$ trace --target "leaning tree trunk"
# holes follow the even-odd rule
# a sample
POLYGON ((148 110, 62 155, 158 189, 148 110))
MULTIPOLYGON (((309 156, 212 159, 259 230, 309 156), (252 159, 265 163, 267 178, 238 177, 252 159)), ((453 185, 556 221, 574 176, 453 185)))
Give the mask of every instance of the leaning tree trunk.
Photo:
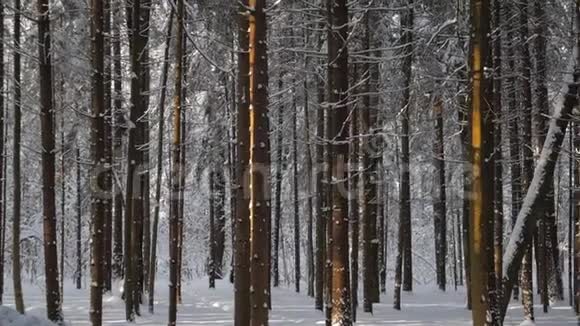
MULTIPOLYGON (((531 243, 537 220, 545 213, 544 196, 553 181, 553 175, 568 124, 573 108, 578 105, 578 87, 577 83, 580 78, 579 69, 575 68, 572 80, 568 84, 562 107, 556 108, 549 125, 548 133, 535 169, 532 181, 524 199, 503 258, 503 286, 504 294, 503 301, 500 307, 502 320, 505 318, 511 291, 517 279, 518 272, 521 266, 521 262, 526 250, 531 243)), ((576 41, 576 52, 578 56, 578 45, 580 41, 580 36, 576 41)), ((573 58, 578 62, 579 58, 573 58)))
POLYGON ((154 314, 155 283, 157 260, 157 240, 159 221, 161 194, 161 189, 163 166, 163 149, 165 101, 167 92, 167 87, 169 64, 169 55, 175 11, 172 8, 167 28, 167 32, 165 42, 164 58, 160 84, 160 98, 158 106, 159 114, 159 122, 157 149, 158 149, 157 158, 156 184, 155 201, 153 225, 152 229, 151 246, 150 267, 148 285, 148 296, 149 313, 154 314))
MULTIPOLYGON (((38 0, 38 9, 39 13, 38 24, 39 46, 39 60, 40 64, 39 71, 40 99, 42 150, 43 218, 44 250, 47 315, 49 320, 59 323, 63 322, 59 280, 59 275, 57 247, 57 228, 55 194, 55 142, 54 123, 53 90, 52 80, 50 22, 48 0, 38 0)), ((92 306, 95 310, 100 311, 99 306, 92 306)), ((100 325, 100 319, 97 319, 96 325, 100 325)))

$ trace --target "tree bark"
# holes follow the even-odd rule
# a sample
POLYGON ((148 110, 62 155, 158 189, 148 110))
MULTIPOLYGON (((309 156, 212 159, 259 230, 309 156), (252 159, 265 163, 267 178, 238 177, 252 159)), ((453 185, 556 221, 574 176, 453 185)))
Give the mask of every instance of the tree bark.
POLYGON ((13 58, 14 92, 14 132, 13 165, 13 180, 14 186, 13 205, 12 254, 13 284, 16 310, 23 315, 25 311, 23 299, 21 272, 20 241, 21 219, 21 198, 22 194, 21 185, 21 168, 20 164, 21 148, 21 51, 21 0, 14 0, 14 54, 13 58))
POLYGON ((265 8, 265 0, 249 0, 249 7, 253 9, 248 17, 249 21, 249 106, 249 118, 251 123, 249 132, 250 164, 250 234, 252 241, 250 241, 250 303, 252 309, 250 326, 268 326, 268 287, 270 254, 268 248, 269 237, 267 233, 270 210, 269 201, 271 192, 270 187, 270 151, 268 105, 268 65, 266 31, 267 26, 265 8))
POLYGON ((329 29, 328 34, 328 62, 333 64, 328 64, 328 92, 329 96, 328 103, 331 113, 331 133, 333 141, 330 147, 332 160, 331 165, 332 184, 331 188, 332 200, 331 251, 330 255, 332 262, 332 289, 331 298, 332 306, 331 321, 332 325, 338 325, 347 326, 352 325, 352 320, 349 285, 350 281, 348 253, 349 249, 348 240, 348 212, 347 199, 344 192, 347 188, 346 179, 348 148, 348 130, 342 127, 346 124, 348 117, 348 52, 346 46, 346 42, 348 31, 348 6, 346 0, 328 0, 327 4, 329 29))
POLYGON ((435 240, 436 270, 438 285, 441 291, 446 291, 446 269, 447 245, 446 199, 446 183, 445 166, 444 145, 443 104, 440 98, 436 98, 434 105, 435 128, 434 163, 437 174, 436 184, 439 192, 438 197, 434 199, 434 204, 435 240))
POLYGON ((42 154, 43 223, 46 297, 48 319, 60 324, 63 320, 61 302, 57 246, 57 229, 55 191, 55 143, 53 97, 52 70, 50 54, 51 50, 51 44, 49 6, 48 0, 38 0, 38 11, 39 59, 40 65, 39 70, 40 104, 42 144, 43 149, 42 154))
POLYGON ((474 325, 497 325, 494 313, 494 301, 495 275, 493 265, 493 230, 490 225, 493 221, 493 215, 488 212, 493 212, 494 174, 495 165, 493 156, 494 142, 493 112, 489 104, 492 99, 490 81, 484 73, 484 67, 491 67, 490 20, 490 0, 471 0, 471 24, 472 28, 470 49, 471 97, 471 152, 472 174, 471 212, 470 235, 471 233, 470 249, 472 262, 471 267, 471 294, 473 307, 472 312, 474 325))
POLYGON ((238 18, 238 36, 240 52, 238 50, 238 87, 237 144, 238 160, 236 166, 236 182, 238 189, 236 208, 235 243, 234 261, 235 267, 234 290, 234 322, 235 326, 246 326, 250 325, 251 312, 250 307, 250 225, 249 209, 250 199, 249 179, 247 175, 249 168, 250 137, 248 127, 250 123, 249 116, 250 97, 249 38, 248 32, 249 24, 247 8, 250 0, 241 0, 239 9, 241 13, 238 18))
POLYGON ((76 187, 77 185, 76 194, 76 208, 77 212, 76 221, 76 266, 75 281, 77 290, 82 288, 82 199, 81 168, 81 162, 80 149, 77 144, 76 153, 76 187))
POLYGON ((113 147, 113 164, 115 176, 113 206, 114 211, 113 222, 114 226, 113 241, 113 247, 112 278, 118 280, 124 277, 123 266, 123 196, 120 181, 120 176, 122 169, 123 134, 124 130, 122 126, 124 122, 122 79, 122 70, 120 20, 119 13, 113 12, 112 36, 113 58, 113 86, 114 90, 113 113, 114 124, 113 147))
POLYGON ((401 113, 401 169, 400 206, 400 223, 403 225, 401 231, 406 235, 401 238, 403 242, 402 254, 403 264, 403 291, 412 291, 413 284, 412 261, 412 240, 411 217, 410 176, 410 161, 409 138, 410 129, 409 124, 409 114, 411 107, 411 92, 412 74, 413 54, 414 50, 413 43, 414 15, 414 0, 408 0, 407 7, 402 19, 402 33, 403 55, 402 72, 404 76, 403 87, 403 105, 401 113))
POLYGON ((169 289, 169 309, 168 326, 176 326, 177 303, 178 261, 179 250, 178 246, 179 236, 179 220, 179 189, 180 185, 179 174, 179 162, 181 147, 181 128, 182 92, 183 70, 183 57, 184 53, 183 44, 184 30, 183 26, 184 8, 184 0, 178 0, 176 12, 176 32, 175 51, 176 59, 174 97, 173 109, 172 152, 170 204, 171 205, 169 223, 170 232, 169 241, 170 254, 169 289))

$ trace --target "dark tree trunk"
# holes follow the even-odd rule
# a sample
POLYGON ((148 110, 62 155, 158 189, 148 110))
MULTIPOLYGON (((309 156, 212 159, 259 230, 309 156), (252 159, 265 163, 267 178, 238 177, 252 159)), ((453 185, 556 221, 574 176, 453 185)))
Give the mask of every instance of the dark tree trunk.
MULTIPOLYGON (((322 168, 318 168, 314 171, 315 175, 316 211, 316 223, 315 227, 316 239, 315 264, 316 268, 315 277, 315 309, 323 311, 324 293, 324 273, 326 264, 325 260, 326 252, 326 244, 325 221, 326 214, 325 210, 326 188, 323 183, 323 178, 325 174, 322 168)), ((317 77, 317 104, 316 119, 317 123, 316 128, 316 137, 318 140, 316 146, 316 159, 317 166, 321 167, 325 162, 325 143, 323 140, 325 136, 324 132, 325 120, 324 108, 322 105, 325 96, 324 81, 321 77, 317 77)))
POLYGON ((440 290, 446 291, 446 270, 447 242, 446 201, 446 183, 445 166, 444 143, 443 108, 443 104, 440 98, 436 98, 434 105, 435 131, 434 158, 434 164, 437 175, 436 184, 439 192, 434 200, 434 219, 436 266, 437 282, 440 290))
POLYGON ((113 143, 112 124, 113 126, 111 80, 112 80, 111 57, 111 0, 105 0, 103 3, 103 12, 104 18, 103 22, 104 48, 104 99, 105 127, 104 152, 106 168, 105 173, 104 187, 106 192, 105 203, 105 219, 104 244, 103 285, 105 291, 111 292, 112 288, 112 253, 113 211, 112 191, 113 177, 112 169, 113 159, 113 143))
POLYGON ((75 281, 77 290, 82 288, 82 202, 81 163, 80 149, 77 144, 76 153, 76 187, 77 185, 76 194, 76 209, 77 213, 76 220, 76 264, 75 281))
POLYGON ((502 135, 502 60, 502 49, 501 26, 502 2, 498 0, 494 0, 493 5, 493 25, 492 29, 496 31, 494 35, 492 46, 493 58, 493 108, 494 117, 495 121, 494 126, 494 143, 495 149, 494 153, 495 165, 494 229, 494 269, 496 281, 495 285, 498 302, 501 301, 502 293, 501 294, 503 242, 503 226, 504 222, 503 203, 503 158, 502 135))
POLYGON ((14 53, 13 59, 14 91, 14 124, 13 171, 13 181, 14 193, 13 198, 12 261, 12 270, 14 294, 16 310, 20 313, 25 313, 23 297, 21 274, 20 240, 21 220, 21 198, 22 194, 21 185, 21 168, 20 164, 21 148, 21 45, 21 0, 14 0, 14 53))
POLYGON ((310 121, 308 83, 308 81, 305 77, 304 84, 304 125, 305 133, 306 155, 306 161, 305 165, 306 173, 306 183, 307 203, 306 207, 307 223, 307 269, 308 273, 307 282, 307 295, 314 298, 314 248, 313 225, 313 194, 312 190, 313 182, 312 176, 313 168, 312 148, 310 134, 310 121))
MULTIPOLYGON (((249 133, 250 78, 249 57, 248 51, 249 47, 249 36, 247 32, 249 28, 249 20, 242 15, 238 15, 238 33, 240 51, 238 53, 238 87, 237 144, 238 160, 236 164, 236 173, 238 192, 236 207, 235 244, 234 260, 235 270, 234 287, 235 291, 234 318, 234 326, 249 326, 251 313, 250 306, 250 237, 249 196, 250 198, 249 180, 245 177, 249 167, 250 138, 249 133)), ((239 11, 244 11, 249 4, 249 0, 241 0, 239 11)))
MULTIPOLYGON (((293 187, 292 185, 293 193, 293 216, 294 238, 294 272, 295 290, 298 294, 300 291, 301 268, 300 245, 300 235, 301 229, 299 215, 300 214, 299 209, 298 168, 297 120, 298 111, 296 100, 296 90, 293 86, 292 92, 293 96, 292 115, 292 155, 293 159, 292 163, 293 187)), ((291 85, 295 85, 295 80, 293 80, 291 85)))
POLYGON ((268 244, 269 238, 267 231, 271 213, 269 204, 270 186, 270 153, 268 105, 268 88, 260 85, 268 85, 268 64, 266 34, 267 26, 265 8, 265 0, 249 0, 249 6, 254 9, 253 18, 249 22, 249 97, 250 103, 249 117, 253 124, 249 131, 250 159, 250 223, 251 227, 250 232, 250 284, 251 289, 250 294, 251 317, 250 326, 268 326, 269 268, 270 257, 268 244))
MULTIPOLYGON (((122 75, 120 18, 118 13, 113 12, 112 36, 113 58, 113 81, 114 95, 112 119, 114 119, 113 152, 113 167, 116 173, 120 175, 122 170, 123 127, 124 119, 123 104, 122 75)), ((124 277, 123 266, 123 196, 120 182, 116 179, 114 183, 114 193, 113 204, 114 214, 113 218, 114 230, 113 237, 112 278, 118 280, 124 277)))
POLYGON ((332 262, 332 287, 331 300, 332 306, 331 321, 332 325, 338 325, 347 326, 352 325, 352 320, 349 285, 350 281, 348 252, 349 247, 348 242, 348 205, 342 189, 346 189, 346 173, 348 150, 348 130, 343 127, 347 121, 348 115, 348 53, 346 47, 346 42, 348 31, 348 6, 346 0, 328 0, 327 5, 329 25, 328 36, 328 62, 334 63, 328 65, 328 88, 330 112, 332 112, 330 125, 333 142, 330 147, 331 155, 331 173, 333 182, 331 186, 332 202, 331 245, 332 249, 329 256, 332 262))
POLYGON ((403 99, 401 115, 401 169, 400 206, 400 221, 404 235, 401 239, 404 243, 402 248, 403 270, 403 291, 412 291, 413 280, 412 265, 412 241, 411 218, 410 176, 410 161, 409 136, 410 132, 409 121, 409 115, 411 107, 411 92, 412 74, 413 54, 414 4, 414 0, 408 0, 407 7, 402 19, 402 33, 403 55, 402 72, 404 76, 403 87, 403 99))
MULTIPOLYGON (((42 152, 43 215, 44 255, 47 314, 48 319, 60 324, 63 320, 60 291, 57 245, 57 227, 55 193, 55 142, 53 96, 51 54, 51 44, 49 6, 48 0, 38 0, 38 12, 39 58, 40 112, 41 116, 42 152)), ((91 302, 91 308, 100 313, 100 308, 91 302)), ((97 321, 94 325, 100 325, 100 319, 93 319, 97 321)))

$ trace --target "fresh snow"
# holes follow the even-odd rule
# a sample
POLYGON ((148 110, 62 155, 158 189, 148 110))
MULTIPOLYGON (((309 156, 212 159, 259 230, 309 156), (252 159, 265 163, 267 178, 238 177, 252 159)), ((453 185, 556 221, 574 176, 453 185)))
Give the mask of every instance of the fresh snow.
MULTIPOLYGON (((402 293, 402 311, 395 311, 392 307, 392 288, 389 288, 387 294, 381 297, 381 303, 374 306, 375 315, 371 315, 358 310, 358 326, 376 326, 381 325, 404 326, 460 326, 471 325, 471 314, 465 307, 465 292, 463 287, 443 293, 433 286, 417 286, 415 293, 402 293)), ((234 290, 227 280, 217 281, 215 290, 209 289, 207 280, 199 280, 183 285, 183 304, 178 307, 178 325, 213 325, 226 326, 233 325, 234 290)), ((314 310, 314 300, 303 293, 298 293, 286 288, 274 288, 273 293, 273 308, 271 312, 270 319, 272 325, 296 325, 307 326, 324 325, 324 313, 314 310)), ((66 322, 71 326, 82 325, 89 325, 89 289, 78 290, 67 284, 64 297, 63 310, 66 322)), ((24 298, 28 316, 26 320, 33 320, 37 323, 6 324, 0 318, 0 326, 55 326, 32 317, 45 317, 45 295, 40 287, 24 284, 24 298)), ((167 324, 167 298, 168 290, 167 283, 163 283, 156 289, 157 297, 154 315, 149 314, 146 304, 141 307, 142 316, 137 318, 135 325, 161 326, 167 324)), ((543 314, 540 305, 536 309, 536 326, 563 326, 577 323, 573 312, 564 300, 553 306, 548 314, 543 314)), ((103 299, 104 320, 103 324, 112 326, 127 325, 124 318, 124 304, 117 291, 112 295, 105 295, 103 299)), ((506 320, 505 326, 530 325, 534 324, 521 324, 524 318, 521 304, 512 300, 506 320)), ((4 299, 8 307, 13 307, 13 298, 11 289, 7 289, 8 293, 4 299)), ((0 315, 8 309, 2 308, 0 315)))
POLYGON ((0 326, 57 326, 53 323, 48 321, 43 318, 37 316, 31 315, 22 315, 16 311, 11 308, 3 306, 0 306, 0 326))

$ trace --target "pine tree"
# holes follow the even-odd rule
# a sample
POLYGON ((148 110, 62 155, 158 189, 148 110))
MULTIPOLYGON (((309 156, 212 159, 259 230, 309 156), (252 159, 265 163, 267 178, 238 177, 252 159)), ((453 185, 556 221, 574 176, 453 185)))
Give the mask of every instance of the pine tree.
POLYGON ((470 49, 471 81, 471 125, 472 171, 472 187, 470 236, 472 236, 470 243, 471 259, 471 293, 473 308, 473 325, 495 325, 493 294, 490 289, 494 287, 495 279, 491 246, 493 240, 493 229, 489 228, 489 222, 494 218, 488 213, 493 211, 494 175, 493 146, 494 142, 493 133, 493 115, 489 104, 491 100, 490 78, 484 74, 484 67, 491 67, 490 24, 490 5, 489 0, 471 0, 471 16, 472 28, 470 49))
POLYGON ((56 217, 55 188, 55 142, 52 75, 51 56, 51 39, 49 9, 49 0, 38 0, 38 9, 39 17, 38 21, 39 49, 39 63, 40 105, 41 123, 42 145, 43 149, 42 154, 43 204, 43 223, 46 295, 47 313, 48 319, 59 323, 63 321, 61 302, 57 250, 56 217))
POLYGON ((169 310, 168 325, 171 326, 177 325, 177 304, 178 298, 177 287, 178 279, 179 231, 179 191, 180 183, 179 162, 181 147, 181 120, 182 116, 181 112, 183 104, 182 97, 184 50, 183 46, 184 28, 184 0, 178 0, 177 4, 175 26, 176 35, 175 48, 176 63, 173 111, 171 156, 172 160, 171 169, 171 187, 170 198, 169 237, 170 259, 169 282, 169 310))
POLYGON ((332 289, 331 298, 332 306, 331 319, 332 325, 350 326, 352 321, 349 285, 350 279, 349 272, 348 247, 348 214, 347 201, 341 189, 346 189, 346 173, 348 150, 348 130, 344 126, 348 117, 348 54, 345 44, 348 32, 348 6, 346 0, 328 0, 327 5, 329 25, 328 34, 328 62, 332 62, 328 67, 328 86, 331 135, 333 140, 330 147, 331 155, 331 167, 332 183, 330 192, 332 196, 331 252, 328 254, 332 261, 332 289))
POLYGON ((21 274, 20 240, 21 220, 21 198, 22 194, 21 185, 21 166, 20 162, 21 152, 21 98, 21 19, 21 0, 14 0, 14 28, 13 32, 14 42, 13 68, 14 82, 14 125, 13 170, 13 184, 14 189, 13 202, 13 206, 12 253, 13 284, 16 310, 21 313, 25 313, 23 298, 21 274))
MULTIPOLYGON (((105 133, 104 72, 104 13, 102 1, 92 0, 91 5, 92 67, 92 115, 91 140, 93 144, 92 150, 93 171, 100 171, 105 163, 105 133)), ((107 195, 101 192, 105 182, 105 174, 101 172, 95 176, 98 189, 92 189, 91 198, 91 216, 92 220, 91 251, 91 323, 95 325, 102 325, 102 298, 104 275, 104 231, 106 215, 106 208, 103 196, 107 195)))

